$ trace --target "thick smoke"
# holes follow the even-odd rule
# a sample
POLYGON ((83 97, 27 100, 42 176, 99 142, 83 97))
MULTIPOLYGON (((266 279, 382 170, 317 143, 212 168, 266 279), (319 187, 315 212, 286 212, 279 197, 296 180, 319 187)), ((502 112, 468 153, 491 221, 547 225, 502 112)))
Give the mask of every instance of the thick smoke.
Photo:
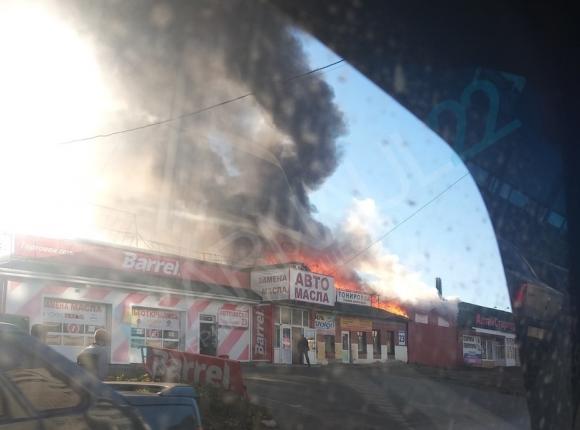
POLYGON ((61 7, 80 32, 96 35, 92 41, 104 78, 117 97, 103 127, 104 132, 180 116, 249 93, 253 95, 168 124, 103 139, 94 144, 108 181, 102 197, 111 206, 124 208, 136 213, 139 232, 151 244, 168 244, 189 251, 208 251, 244 259, 246 264, 263 254, 264 246, 281 230, 319 241, 329 237, 327 229, 312 218, 308 193, 318 187, 334 172, 340 157, 337 140, 345 131, 342 114, 334 103, 332 89, 316 74, 298 77, 309 70, 304 51, 288 22, 268 6, 256 1, 166 1, 91 2, 92 10, 61 7))
MULTIPOLYGON (((375 208, 360 203, 334 233, 314 219, 308 195, 334 172, 341 157, 338 141, 346 129, 341 113, 333 100, 333 92, 319 74, 307 74, 310 67, 292 25, 260 1, 110 1, 95 2, 55 2, 53 6, 89 44, 100 66, 101 76, 112 96, 101 117, 101 133, 177 118, 181 119, 88 142, 92 147, 103 185, 97 201, 113 209, 98 220, 104 231, 127 230, 141 239, 140 244, 157 250, 195 255, 199 252, 219 254, 242 265, 297 260, 313 265, 310 269, 334 275, 341 288, 375 291, 388 299, 438 301, 433 288, 425 285, 382 246, 373 247, 352 261, 348 259, 372 243, 375 208), (112 222, 125 217, 125 223, 112 222)), ((103 239, 123 242, 113 235, 103 239)))

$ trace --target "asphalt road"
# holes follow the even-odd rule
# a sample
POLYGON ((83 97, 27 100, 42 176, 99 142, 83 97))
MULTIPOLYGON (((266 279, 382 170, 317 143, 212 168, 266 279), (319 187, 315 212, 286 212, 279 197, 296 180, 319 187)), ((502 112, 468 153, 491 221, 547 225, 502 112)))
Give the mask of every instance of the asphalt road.
POLYGON ((422 374, 400 364, 394 366, 386 364, 378 366, 347 366, 339 365, 307 368, 301 366, 283 367, 270 365, 244 368, 244 378, 252 400, 268 407, 281 429, 441 429, 449 430, 470 429, 530 429, 525 396, 505 394, 493 389, 471 386, 422 374))

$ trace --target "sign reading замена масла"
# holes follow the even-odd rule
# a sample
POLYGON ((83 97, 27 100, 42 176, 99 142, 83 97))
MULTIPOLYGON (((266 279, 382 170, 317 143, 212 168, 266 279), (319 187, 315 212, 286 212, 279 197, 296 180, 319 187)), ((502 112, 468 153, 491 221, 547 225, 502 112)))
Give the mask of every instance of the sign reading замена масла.
POLYGON ((364 306, 371 306, 371 296, 368 294, 360 292, 343 290, 337 289, 337 302, 350 304, 354 304, 364 306))
POLYGON ((276 268, 261 270, 256 270, 251 272, 251 289, 258 293, 263 299, 268 301, 283 300, 293 300, 330 306, 334 306, 336 299, 336 291, 332 277, 298 269, 293 267, 287 268, 276 268))
POLYGON ((278 269, 272 269, 252 271, 251 274, 251 289, 260 295, 265 301, 280 300, 290 300, 289 268, 280 268, 278 269))

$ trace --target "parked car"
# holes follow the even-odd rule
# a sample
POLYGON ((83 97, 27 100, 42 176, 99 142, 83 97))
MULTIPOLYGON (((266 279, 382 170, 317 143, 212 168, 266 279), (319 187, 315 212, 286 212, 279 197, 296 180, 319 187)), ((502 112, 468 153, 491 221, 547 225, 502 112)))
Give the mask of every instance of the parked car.
POLYGON ((198 395, 192 386, 184 384, 170 383, 116 382, 108 382, 106 383, 123 395, 130 404, 137 408, 146 421, 153 430, 175 430, 186 429, 190 430, 203 428, 198 405, 198 395))
POLYGON ((13 324, 0 322, 0 429, 8 428, 31 429, 73 429, 80 428, 103 429, 148 429, 147 425, 140 415, 122 396, 87 372, 51 348, 43 344, 13 324))

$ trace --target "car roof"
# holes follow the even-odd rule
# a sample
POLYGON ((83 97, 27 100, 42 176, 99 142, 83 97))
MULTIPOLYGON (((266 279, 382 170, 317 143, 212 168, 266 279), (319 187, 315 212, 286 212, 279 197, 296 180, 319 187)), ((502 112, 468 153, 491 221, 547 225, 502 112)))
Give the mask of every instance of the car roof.
POLYGON ((194 398, 198 397, 196 390, 190 385, 178 383, 152 382, 117 381, 105 382, 114 389, 120 392, 126 393, 149 394, 160 397, 173 397, 194 398))
POLYGON ((195 403, 195 399, 191 397, 179 397, 161 396, 154 393, 145 393, 130 391, 118 391, 126 400, 130 404, 134 406, 161 406, 178 405, 193 406, 195 403))

